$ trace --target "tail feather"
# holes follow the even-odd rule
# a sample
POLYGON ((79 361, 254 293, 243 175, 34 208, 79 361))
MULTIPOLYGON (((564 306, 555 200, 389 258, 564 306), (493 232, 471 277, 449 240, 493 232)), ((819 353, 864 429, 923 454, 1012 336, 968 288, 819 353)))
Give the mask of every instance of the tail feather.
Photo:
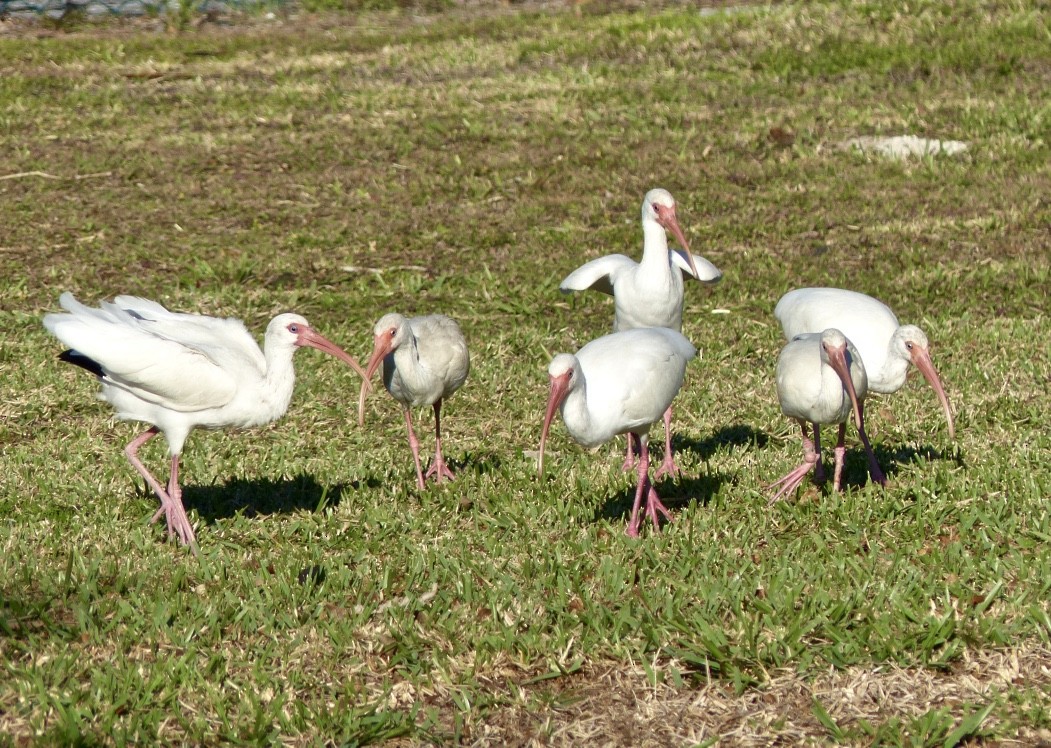
POLYGON ((82 368, 100 378, 104 377, 105 373, 99 363, 89 357, 82 354, 73 349, 68 349, 59 354, 58 358, 63 361, 82 368))

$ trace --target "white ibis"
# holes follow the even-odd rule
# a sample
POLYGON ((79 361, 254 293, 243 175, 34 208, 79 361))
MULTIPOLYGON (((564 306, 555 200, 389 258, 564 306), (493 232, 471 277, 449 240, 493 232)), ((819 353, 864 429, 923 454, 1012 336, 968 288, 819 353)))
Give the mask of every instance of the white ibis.
MULTIPOLYGON (((644 240, 642 261, 637 262, 622 254, 612 254, 591 261, 576 269, 561 282, 560 288, 564 293, 590 289, 613 295, 615 308, 614 331, 648 327, 666 327, 681 333, 684 298, 684 276, 708 284, 718 282, 723 275, 711 262, 692 253, 677 220, 675 200, 667 190, 657 188, 647 193, 642 204, 641 216, 644 240), (683 247, 678 250, 669 250, 667 234, 669 230, 683 247)), ((670 427, 672 413, 669 409, 664 415, 666 437, 664 459, 655 476, 679 473, 673 458, 670 427)), ((630 468, 634 459, 630 435, 625 469, 630 468)))
POLYGON ((402 404, 415 465, 418 488, 425 488, 425 479, 433 477, 440 483, 444 477, 453 480, 454 476, 444 461, 441 448, 440 413, 442 403, 463 385, 469 373, 470 363, 466 341, 457 323, 445 315, 433 315, 408 318, 396 313, 384 315, 374 326, 374 348, 364 374, 365 379, 359 397, 359 423, 364 423, 364 405, 369 381, 382 361, 384 385, 393 398, 402 404), (412 427, 411 408, 431 404, 434 410, 436 443, 434 459, 425 475, 420 466, 419 443, 412 427))
POLYGON ((870 296, 858 292, 833 288, 804 288, 790 291, 781 298, 775 308, 774 315, 781 323, 787 340, 801 333, 818 332, 828 327, 837 327, 855 345, 865 365, 870 390, 879 393, 893 393, 904 385, 910 362, 917 367, 937 394, 947 421, 950 438, 954 437, 953 414, 947 397, 930 357, 928 339, 921 329, 913 325, 900 325, 896 316, 888 306, 870 296))
POLYGON ((777 390, 782 412, 799 423, 802 432, 804 462, 767 488, 781 488, 771 499, 771 503, 791 493, 816 464, 818 468, 818 479, 823 480, 820 458, 820 425, 839 424, 838 442, 834 452, 833 487, 840 490, 845 451, 846 421, 853 409, 856 424, 867 455, 872 480, 884 485, 885 478, 877 462, 865 431, 861 404, 867 392, 866 371, 857 349, 838 329, 830 328, 822 332, 797 335, 782 349, 777 362, 776 374, 777 390), (806 425, 809 420, 814 426, 814 440, 810 441, 806 425))
POLYGON ((633 434, 640 444, 636 493, 627 529, 628 536, 637 537, 642 520, 639 511, 643 494, 647 496, 647 512, 655 528, 659 530, 658 512, 671 521, 670 515, 653 488, 649 478, 648 434, 652 425, 660 420, 681 388, 687 362, 696 356, 696 348, 677 331, 656 327, 616 332, 589 342, 575 354, 558 354, 549 365, 550 390, 540 443, 539 472, 543 473, 543 458, 546 440, 556 409, 560 409, 567 429, 574 440, 586 447, 595 447, 620 434, 633 434))
POLYGON ((268 324, 262 351, 240 320, 171 312, 156 302, 132 296, 117 296, 113 302, 102 302, 98 309, 82 305, 67 291, 58 300, 66 312, 45 315, 44 326, 69 348, 60 357, 95 374, 101 382, 100 398, 115 408, 118 419, 141 421, 153 425, 124 448, 125 455, 157 495, 162 505, 151 521, 165 514, 169 536, 177 534, 182 542, 196 548, 195 534, 183 507, 178 477, 179 459, 186 439, 193 428, 245 428, 269 423, 286 413, 294 386, 293 354, 300 346, 310 346, 340 358, 363 376, 364 372, 352 357, 311 328, 302 315, 280 314, 268 324), (172 461, 167 489, 146 469, 136 454, 141 446, 160 432, 164 434, 172 461))

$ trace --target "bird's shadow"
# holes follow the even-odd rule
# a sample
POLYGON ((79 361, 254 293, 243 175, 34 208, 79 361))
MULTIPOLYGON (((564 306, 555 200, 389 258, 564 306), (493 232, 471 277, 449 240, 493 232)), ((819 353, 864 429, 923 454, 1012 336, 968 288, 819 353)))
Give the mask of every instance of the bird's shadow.
POLYGON ((676 434, 673 435, 673 449, 677 452, 691 452, 697 455, 702 461, 708 461, 719 449, 737 447, 750 447, 754 449, 761 449, 766 448, 770 441, 769 435, 746 424, 735 424, 731 426, 725 426, 706 438, 698 440, 676 434))
POLYGON ((74 616, 62 603, 62 592, 56 592, 49 596, 39 595, 28 597, 21 595, 12 595, 5 591, 0 594, 0 639, 31 640, 43 636, 64 639, 73 637, 74 627, 72 623, 74 616))
MULTIPOLYGON (((695 477, 683 475, 677 479, 665 478, 656 482, 654 486, 661 500, 669 510, 681 509, 691 503, 706 506, 724 483, 733 480, 732 476, 720 473, 706 473, 695 477)), ((614 521, 629 518, 634 501, 636 488, 634 479, 630 487, 607 499, 595 512, 594 521, 614 521)), ((640 511, 645 511, 645 496, 640 511)))
POLYGON ((202 520, 209 524, 221 519, 242 515, 246 517, 303 511, 319 511, 339 504, 348 490, 357 490, 364 487, 373 488, 379 486, 379 480, 370 477, 359 481, 322 486, 312 475, 300 474, 289 478, 272 479, 262 478, 232 478, 223 483, 206 486, 198 485, 183 486, 183 503, 187 510, 193 509, 202 520))
MULTIPOLYGON (((957 447, 951 451, 941 451, 929 445, 922 445, 917 448, 905 445, 900 445, 896 447, 889 447, 885 445, 876 444, 872 447, 877 460, 884 472, 889 475, 898 472, 900 465, 947 460, 962 468, 967 467, 962 454, 957 447)), ((858 449, 858 452, 863 456, 863 450, 858 449)))
MULTIPOLYGON (((885 475, 889 478, 898 473, 902 465, 948 460, 960 467, 967 466, 959 449, 947 453, 928 445, 914 447, 903 445, 892 447, 875 444, 872 449, 877 461, 885 475)), ((845 457, 843 476, 843 486, 862 487, 870 481, 867 459, 863 447, 858 444, 853 446, 848 446, 845 457)), ((822 442, 822 448, 826 479, 831 486, 832 464, 831 447, 822 442)))
POLYGON ((505 457, 490 451, 467 451, 461 459, 448 459, 448 465, 457 475, 464 469, 479 474, 486 474, 500 472, 506 465, 505 457))

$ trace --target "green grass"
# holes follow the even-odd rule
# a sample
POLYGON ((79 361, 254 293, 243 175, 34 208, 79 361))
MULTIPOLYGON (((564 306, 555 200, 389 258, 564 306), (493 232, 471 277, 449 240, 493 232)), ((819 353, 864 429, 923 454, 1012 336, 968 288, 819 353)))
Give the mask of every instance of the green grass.
MULTIPOLYGON (((950 746, 966 738, 1036 742, 1051 731, 1051 552, 1048 326, 1051 54, 1046 3, 871 3, 789 5, 707 16, 692 8, 460 9, 422 17, 402 11, 317 15, 168 35, 113 24, 0 36, 0 178, 0 233, 0 450, 0 727, 14 744, 481 742, 704 743, 730 730, 745 745, 781 740, 950 746), (136 427, 112 423, 91 379, 54 359, 60 348, 39 323, 65 289, 88 302, 125 292, 150 296, 175 309, 239 317, 259 333, 273 314, 294 309, 361 359, 371 347, 371 324, 387 311, 448 313, 459 319, 472 347, 472 377, 443 410, 446 450, 459 479, 418 493, 400 411, 384 392, 369 399, 365 429, 356 425, 357 377, 317 352, 299 353, 297 393, 286 419, 247 433, 194 433, 180 471, 202 551, 196 558, 146 523, 156 505, 121 454, 136 427), (608 331, 613 309, 600 295, 560 296, 557 281, 585 260, 612 251, 638 255, 641 195, 658 184, 674 192, 691 246, 726 272, 718 287, 688 287, 684 332, 702 349, 676 405, 675 439, 685 479, 659 486, 676 522, 635 542, 623 535, 632 489, 616 444, 588 454, 555 426, 546 476, 534 468, 549 357, 608 331), (921 380, 870 404, 870 435, 892 483, 883 491, 866 484, 864 455, 851 448, 844 494, 804 487, 794 499, 769 507, 764 486, 799 462, 798 434, 778 409, 772 371, 782 341, 771 311, 782 292, 803 285, 839 285, 875 294, 926 331, 957 415, 957 440, 950 442, 934 396, 921 380), (836 148, 854 135, 906 133, 969 141, 965 155, 891 163, 836 148), (788 146, 770 137, 775 126, 794 134, 788 146)), ((433 445, 430 411, 417 420, 425 452, 433 445)), ((163 446, 144 448, 146 462, 163 475, 163 446)))

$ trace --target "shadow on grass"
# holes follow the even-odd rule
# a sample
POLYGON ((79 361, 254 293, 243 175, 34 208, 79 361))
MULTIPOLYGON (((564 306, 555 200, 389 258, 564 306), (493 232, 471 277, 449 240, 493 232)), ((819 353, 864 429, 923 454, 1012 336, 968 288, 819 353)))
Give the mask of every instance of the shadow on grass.
POLYGON ((678 451, 690 451, 697 455, 703 460, 708 460, 718 451, 722 448, 733 447, 751 447, 757 449, 763 449, 770 443, 769 435, 746 424, 737 424, 724 427, 708 437, 700 440, 690 439, 673 433, 673 450, 678 451))
POLYGON ((505 457, 495 452, 483 451, 472 451, 464 454, 463 459, 447 459, 447 464, 454 473, 459 474, 462 470, 481 474, 500 472, 505 465, 505 457))
POLYGON ((53 637, 73 639, 74 626, 58 618, 72 617, 72 613, 64 611, 57 597, 29 599, 19 596, 13 596, 6 592, 0 593, 0 640, 4 639, 25 640, 38 637, 49 638, 53 637))
MULTIPOLYGON (((681 510, 691 503, 695 503, 701 506, 707 505, 723 484, 733 479, 731 475, 715 473, 701 475, 694 477, 685 475, 676 480, 666 478, 657 482, 655 486, 662 503, 671 511, 681 510)), ((635 495, 635 474, 632 470, 629 487, 619 494, 609 498, 596 512, 594 521, 627 519, 630 515, 635 495)), ((645 510, 644 502, 640 512, 645 510)), ((651 464, 651 471, 656 468, 651 464)), ((662 521, 662 526, 667 523, 662 521)))
POLYGON ((229 518, 241 513, 246 517, 303 511, 319 511, 328 506, 337 506, 348 489, 356 490, 364 487, 373 488, 380 485, 379 480, 371 476, 362 480, 325 486, 318 483, 313 476, 302 474, 297 476, 277 480, 233 478, 220 485, 202 486, 188 485, 183 487, 183 501, 187 510, 193 509, 203 521, 211 524, 220 519, 229 518))
MULTIPOLYGON (((960 467, 967 466, 958 448, 948 453, 938 450, 928 445, 915 448, 903 445, 895 448, 890 448, 879 445, 872 445, 878 463, 888 479, 899 472, 899 465, 926 463, 943 460, 950 460, 960 467)), ((868 464, 863 447, 856 445, 847 449, 843 477, 843 487, 860 487, 866 485, 871 481, 868 470, 868 464)), ((823 456, 828 485, 831 486, 832 462, 830 451, 826 450, 823 442, 823 456)))

